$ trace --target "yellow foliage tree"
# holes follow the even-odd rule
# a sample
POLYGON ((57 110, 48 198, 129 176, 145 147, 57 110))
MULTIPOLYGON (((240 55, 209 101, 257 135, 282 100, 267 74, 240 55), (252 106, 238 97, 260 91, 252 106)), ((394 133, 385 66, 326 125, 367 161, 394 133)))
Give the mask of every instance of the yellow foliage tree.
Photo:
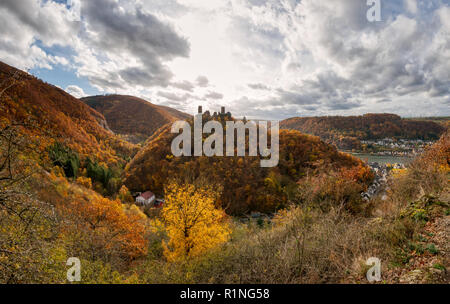
POLYGON ((122 202, 126 202, 129 203, 133 202, 133 198, 128 188, 124 185, 120 188, 119 192, 118 197, 122 202))
POLYGON ((227 241, 231 231, 224 211, 215 207, 215 202, 219 194, 210 187, 206 187, 198 188, 193 185, 187 184, 180 185, 172 182, 165 188, 165 204, 161 214, 166 226, 167 233, 170 239, 167 243, 163 241, 164 254, 168 261, 175 261, 190 257, 196 256, 227 241))
POLYGON ((77 178, 76 181, 78 184, 83 186, 89 189, 92 189, 92 182, 91 178, 87 177, 85 177, 81 176, 77 178))

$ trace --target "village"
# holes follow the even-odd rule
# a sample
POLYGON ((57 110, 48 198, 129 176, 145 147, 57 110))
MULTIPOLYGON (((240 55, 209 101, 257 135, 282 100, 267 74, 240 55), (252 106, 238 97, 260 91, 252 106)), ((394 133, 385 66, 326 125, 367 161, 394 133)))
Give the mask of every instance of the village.
POLYGON ((423 152, 426 148, 434 143, 434 141, 420 140, 421 139, 414 140, 406 139, 384 138, 386 139, 374 140, 364 140, 360 142, 363 146, 363 151, 368 152, 373 155, 388 156, 411 157, 419 155, 423 152))
MULTIPOLYGON (((377 162, 370 162, 368 164, 374 172, 375 176, 373 183, 369 187, 365 193, 364 191, 361 195, 365 201, 369 201, 375 197, 375 196, 379 195, 385 191, 387 186, 387 182, 390 174, 393 169, 404 169, 407 167, 403 164, 398 163, 394 164, 381 164, 377 162)), ((383 200, 385 196, 383 194, 382 198, 383 200)))

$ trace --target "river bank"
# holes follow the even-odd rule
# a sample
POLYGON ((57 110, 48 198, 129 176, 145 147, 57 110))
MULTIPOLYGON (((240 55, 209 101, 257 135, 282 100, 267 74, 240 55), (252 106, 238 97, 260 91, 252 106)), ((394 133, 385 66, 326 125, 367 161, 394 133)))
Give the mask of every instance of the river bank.
POLYGON ((376 163, 385 165, 388 164, 399 164, 406 165, 410 163, 413 159, 413 157, 401 156, 381 155, 364 153, 360 153, 346 152, 370 164, 371 163, 376 163))

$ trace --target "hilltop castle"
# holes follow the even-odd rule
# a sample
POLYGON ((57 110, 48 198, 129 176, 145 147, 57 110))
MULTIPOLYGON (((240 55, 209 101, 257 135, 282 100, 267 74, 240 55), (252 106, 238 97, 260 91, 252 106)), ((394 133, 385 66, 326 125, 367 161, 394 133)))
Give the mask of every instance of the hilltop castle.
MULTIPOLYGON (((222 106, 221 109, 220 113, 214 112, 212 116, 214 117, 212 118, 219 118, 217 117, 231 119, 232 117, 232 116, 231 112, 226 112, 226 110, 224 106, 222 106)), ((202 106, 198 106, 198 114, 202 114, 208 117, 209 116, 211 116, 210 112, 208 111, 203 112, 203 108, 202 106)))

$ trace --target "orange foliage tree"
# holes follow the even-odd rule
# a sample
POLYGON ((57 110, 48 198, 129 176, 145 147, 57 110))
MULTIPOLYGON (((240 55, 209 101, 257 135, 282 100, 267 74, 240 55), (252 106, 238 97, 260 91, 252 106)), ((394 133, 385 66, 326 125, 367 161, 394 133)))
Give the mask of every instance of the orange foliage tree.
POLYGON ((97 257, 101 254, 108 256, 116 254, 122 257, 133 259, 145 255, 147 251, 147 241, 145 238, 145 216, 139 213, 137 209, 132 209, 126 210, 119 200, 112 201, 102 197, 96 197, 88 202, 82 201, 74 201, 63 209, 66 218, 71 218, 66 228, 68 232, 75 233, 77 237, 84 238, 77 243, 90 247, 93 257, 97 257))

